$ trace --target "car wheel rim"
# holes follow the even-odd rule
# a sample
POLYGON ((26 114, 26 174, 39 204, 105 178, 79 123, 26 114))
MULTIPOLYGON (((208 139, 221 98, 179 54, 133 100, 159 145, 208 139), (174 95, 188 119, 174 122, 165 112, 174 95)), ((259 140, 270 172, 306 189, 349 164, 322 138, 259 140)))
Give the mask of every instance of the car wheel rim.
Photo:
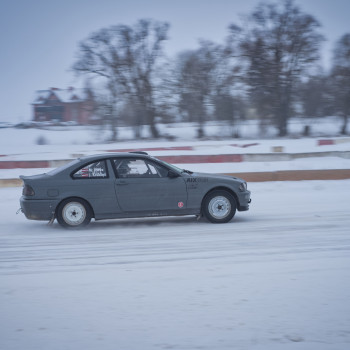
POLYGON ((218 196, 211 199, 208 206, 208 209, 211 216, 217 219, 222 219, 228 216, 231 210, 231 204, 229 200, 225 197, 221 196, 218 196))
POLYGON ((69 225, 74 226, 80 225, 85 219, 86 217, 86 212, 85 207, 80 203, 76 202, 72 202, 65 205, 62 211, 64 221, 69 225))

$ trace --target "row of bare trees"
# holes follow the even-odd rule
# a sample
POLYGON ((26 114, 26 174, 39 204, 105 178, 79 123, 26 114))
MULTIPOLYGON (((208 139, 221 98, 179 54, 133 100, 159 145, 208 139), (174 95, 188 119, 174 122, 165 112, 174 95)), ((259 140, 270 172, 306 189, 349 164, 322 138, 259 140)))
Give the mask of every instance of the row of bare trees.
POLYGON ((141 136, 141 125, 149 125, 153 138, 160 137, 156 121, 188 121, 198 123, 198 137, 204 137, 204 123, 208 120, 223 120, 232 125, 239 119, 244 119, 248 111, 254 111, 263 131, 266 125, 275 125, 280 136, 288 135, 288 120, 298 112, 308 117, 338 114, 343 117, 342 133, 346 133, 350 104, 350 33, 345 35, 337 42, 331 71, 324 74, 318 65, 321 44, 324 39, 320 32, 320 24, 314 17, 301 11, 292 0, 286 0, 281 3, 262 3, 238 25, 231 24, 224 45, 202 40, 197 49, 179 53, 174 59, 165 58, 163 48, 169 28, 167 23, 150 20, 139 20, 135 26, 118 25, 99 30, 80 43, 77 59, 73 66, 75 73, 90 77, 89 84, 95 88, 98 111, 102 117, 110 123, 114 141, 117 137, 117 126, 119 121, 123 121, 134 127, 136 139, 141 136))

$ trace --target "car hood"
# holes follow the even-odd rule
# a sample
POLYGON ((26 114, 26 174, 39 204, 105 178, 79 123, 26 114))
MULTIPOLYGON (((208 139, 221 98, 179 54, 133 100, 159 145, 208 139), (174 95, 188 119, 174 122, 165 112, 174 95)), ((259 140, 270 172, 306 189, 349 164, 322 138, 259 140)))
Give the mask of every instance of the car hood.
POLYGON ((235 180, 239 182, 244 182, 246 181, 240 178, 228 175, 215 174, 211 173, 203 173, 195 172, 189 176, 194 177, 203 177, 215 179, 221 179, 226 180, 231 179, 235 180))

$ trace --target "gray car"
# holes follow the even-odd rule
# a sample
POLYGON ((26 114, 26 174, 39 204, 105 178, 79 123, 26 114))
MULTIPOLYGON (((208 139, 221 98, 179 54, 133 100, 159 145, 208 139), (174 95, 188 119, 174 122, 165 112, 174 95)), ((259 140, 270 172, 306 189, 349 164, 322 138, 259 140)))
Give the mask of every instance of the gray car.
POLYGON ((132 152, 130 153, 114 153, 82 157, 47 173, 33 176, 20 176, 24 183, 22 196, 20 200, 21 208, 27 218, 33 220, 48 220, 53 221, 56 217, 59 224, 65 227, 77 228, 87 225, 93 217, 96 220, 122 218, 189 215, 204 216, 210 221, 216 223, 224 223, 230 221, 237 211, 245 211, 249 209, 250 195, 245 181, 236 177, 202 173, 197 173, 181 169, 149 155, 144 152, 132 152))

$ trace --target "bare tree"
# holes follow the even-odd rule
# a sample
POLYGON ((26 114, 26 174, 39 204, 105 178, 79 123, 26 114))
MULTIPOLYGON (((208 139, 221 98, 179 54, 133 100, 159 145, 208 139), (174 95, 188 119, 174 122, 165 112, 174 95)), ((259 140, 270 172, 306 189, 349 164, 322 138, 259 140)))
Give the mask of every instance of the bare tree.
POLYGON ((303 115, 307 117, 321 117, 328 116, 334 113, 334 109, 332 101, 332 88, 329 76, 321 72, 311 76, 305 81, 300 82, 297 89, 297 100, 301 103, 303 115))
POLYGON ((238 106, 239 95, 242 93, 240 85, 237 90, 236 83, 238 82, 239 74, 241 68, 234 56, 234 52, 226 47, 219 45, 217 45, 213 54, 215 64, 213 65, 213 69, 211 73, 212 78, 212 97, 211 97, 214 108, 214 116, 216 120, 227 121, 233 126, 234 120, 239 115, 238 106))
POLYGON ((300 78, 318 58, 320 44, 323 39, 322 35, 318 33, 319 24, 315 18, 310 15, 304 13, 294 4, 293 0, 286 0, 281 3, 261 3, 248 18, 243 29, 234 24, 230 28, 231 32, 230 39, 231 44, 238 41, 242 57, 247 63, 246 81, 250 87, 251 98, 263 118, 271 117, 278 129, 280 136, 284 136, 288 133, 287 126, 291 113, 296 84, 300 78))
POLYGON ((162 42, 167 39, 167 33, 169 25, 166 23, 143 19, 138 21, 135 26, 118 25, 103 29, 93 34, 87 39, 80 43, 77 60, 73 66, 73 68, 77 73, 90 75, 104 79, 106 82, 105 86, 111 97, 114 105, 118 99, 124 98, 124 100, 135 105, 134 111, 140 115, 142 114, 142 118, 135 118, 139 123, 144 122, 150 125, 151 132, 153 137, 159 137, 159 133, 155 124, 155 119, 156 113, 154 101, 154 84, 153 77, 157 62, 162 56, 162 42))
POLYGON ((350 114, 350 33, 348 33, 343 35, 337 43, 335 49, 334 53, 333 66, 331 75, 333 83, 333 89, 335 105, 337 112, 341 114, 343 118, 343 124, 341 130, 341 134, 347 134, 348 118, 350 114))
POLYGON ((224 65, 225 60, 228 56, 222 46, 208 41, 200 41, 200 47, 196 50, 184 52, 178 56, 177 75, 177 91, 179 95, 179 108, 181 113, 186 115, 186 120, 198 122, 198 130, 197 134, 198 138, 204 137, 204 123, 210 117, 209 108, 214 109, 214 115, 221 115, 221 119, 230 119, 233 113, 231 108, 232 106, 232 100, 230 95, 231 77, 229 67, 224 65), (226 117, 229 112, 230 117, 226 117))

